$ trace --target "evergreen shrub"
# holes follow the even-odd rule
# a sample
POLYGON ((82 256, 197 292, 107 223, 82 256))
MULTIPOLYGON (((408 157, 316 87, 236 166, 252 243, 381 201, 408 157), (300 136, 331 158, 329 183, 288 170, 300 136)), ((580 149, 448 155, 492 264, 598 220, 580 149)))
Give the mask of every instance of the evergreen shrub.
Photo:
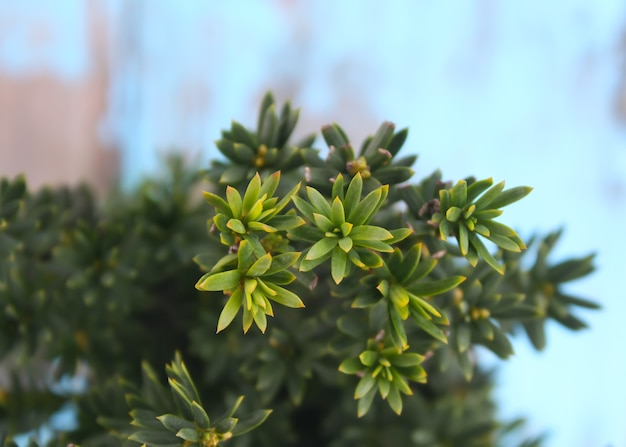
POLYGON ((291 138, 300 112, 286 103, 279 110, 271 94, 264 96, 255 130, 234 121, 215 143, 223 157, 201 171, 172 156, 166 177, 146 181, 134 191, 113 193, 105 200, 97 200, 88 187, 46 189, 29 193, 23 176, 0 182, 0 354, 9 373, 0 388, 0 429, 5 447, 16 445, 14 437, 43 425, 59 410, 72 413, 75 423, 53 430, 50 441, 30 439, 29 445, 136 446, 452 446, 539 445, 542 438, 522 440, 518 428, 522 421, 499 421, 492 396, 493 374, 479 362, 486 349, 504 360, 513 354, 512 335, 524 332, 538 351, 545 346, 545 326, 551 319, 574 331, 586 326, 573 312, 578 308, 597 308, 595 303, 570 294, 567 283, 591 273, 593 256, 556 261, 550 257, 561 231, 525 241, 500 219, 503 209, 529 194, 531 187, 506 188, 504 182, 469 177, 455 182, 444 181, 440 170, 416 181, 412 167, 418 156, 402 149, 408 134, 386 121, 357 148, 337 123, 320 129, 327 150, 314 149, 315 134, 293 143, 291 138))

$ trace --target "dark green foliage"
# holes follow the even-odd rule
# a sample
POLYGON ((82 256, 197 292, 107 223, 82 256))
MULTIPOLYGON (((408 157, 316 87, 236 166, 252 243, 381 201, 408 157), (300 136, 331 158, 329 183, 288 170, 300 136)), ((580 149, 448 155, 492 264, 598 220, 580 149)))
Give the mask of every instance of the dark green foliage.
POLYGON ((417 158, 417 155, 411 155, 401 158, 394 158, 405 142, 408 134, 408 128, 395 133, 395 124, 388 122, 384 122, 375 134, 364 141, 358 156, 354 151, 353 147, 343 129, 337 124, 323 126, 321 132, 329 150, 328 154, 325 160, 319 157, 318 153, 314 151, 302 151, 307 164, 306 173, 307 181, 327 193, 332 181, 341 173, 349 178, 359 173, 362 178, 366 192, 383 185, 402 183, 410 179, 413 174, 411 167, 417 158))
POLYGON ((285 173, 300 168, 303 163, 303 154, 314 150, 310 148, 315 139, 315 135, 311 135, 296 144, 292 144, 288 141, 298 121, 299 109, 292 110, 290 103, 285 103, 279 113, 273 97, 271 93, 267 93, 261 103, 256 131, 251 131, 234 120, 231 125, 231 129, 222 131, 222 138, 216 141, 216 148, 228 159, 224 161, 214 161, 208 172, 208 178, 216 184, 238 186, 254 177, 257 172, 265 174, 281 170, 285 173))
MULTIPOLYGON (((256 132, 234 122, 215 144, 226 158, 203 172, 195 172, 174 156, 165 178, 148 181, 132 192, 113 194, 100 204, 86 187, 28 192, 24 178, 0 181, 0 351, 13 378, 0 387, 0 429, 5 447, 13 446, 12 437, 38 427, 60 408, 71 406, 77 425, 55 432, 50 446, 77 444, 85 446, 270 446, 495 446, 515 442, 517 422, 499 423, 491 396, 492 375, 480 368, 476 346, 483 346, 504 360, 513 353, 512 334, 524 330, 536 348, 544 348, 546 320, 554 320, 575 331, 585 326, 572 312, 574 307, 597 308, 596 304, 568 293, 562 285, 592 272, 592 256, 552 263, 547 259, 560 233, 524 243, 515 231, 498 220, 504 208, 531 192, 527 186, 507 189, 489 179, 443 182, 439 171, 418 182, 411 181, 415 156, 397 157, 408 135, 387 122, 355 152, 343 130, 334 123, 321 130, 330 151, 324 160, 312 146, 314 136, 296 145, 288 143, 299 115, 287 103, 279 113, 270 93, 263 100, 256 132), (54 382, 77 375, 86 381, 86 389, 61 389, 54 382)), ((519 442, 523 446, 539 445, 541 438, 519 442)))
MULTIPOLYGON (((237 398, 228 410, 218 418, 211 420, 203 406, 196 387, 178 353, 175 359, 166 369, 171 396, 161 384, 155 373, 147 364, 143 364, 144 378, 142 390, 127 392, 125 398, 131 410, 130 414, 132 418, 131 426, 139 428, 119 433, 122 439, 128 439, 142 444, 158 446, 179 445, 183 442, 186 447, 207 447, 216 446, 222 442, 246 433, 261 424, 270 414, 272 410, 259 410, 235 418, 235 414, 243 401, 243 396, 237 398)), ((107 426, 107 421, 102 421, 102 425, 107 426)), ((115 430, 115 421, 110 428, 115 430)))

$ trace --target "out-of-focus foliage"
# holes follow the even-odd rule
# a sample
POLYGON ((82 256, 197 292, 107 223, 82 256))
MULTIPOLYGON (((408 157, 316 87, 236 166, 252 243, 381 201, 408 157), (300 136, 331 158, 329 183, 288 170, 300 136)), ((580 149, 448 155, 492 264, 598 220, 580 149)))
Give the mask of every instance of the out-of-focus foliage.
MULTIPOLYGON (((312 146, 314 135, 297 144, 288 143, 300 113, 287 104, 279 112, 271 94, 263 99, 256 131, 234 122, 216 143, 225 159, 215 161, 207 171, 195 171, 176 156, 169 161, 167 174, 128 193, 115 193, 100 204, 86 187, 29 192, 22 177, 0 181, 0 353, 12 378, 0 385, 0 429, 6 446, 14 446, 13 436, 37 428, 62 408, 71 408, 77 423, 55 432, 47 445, 120 446, 238 446, 493 446, 513 442, 519 422, 499 422, 491 397, 492 375, 480 367, 479 345, 506 360, 513 352, 512 335, 525 332, 538 350, 545 346, 545 323, 551 319, 575 331, 585 325, 573 312, 576 307, 597 308, 594 303, 571 294, 565 284, 592 272, 592 256, 553 262, 549 257, 560 232, 526 242, 500 219, 502 209, 527 195, 531 189, 471 178, 445 183, 439 171, 419 181, 412 180, 415 155, 398 156, 409 133, 385 122, 356 152, 337 123, 321 128, 329 153, 325 159, 312 146), (57 381, 77 376, 85 382, 84 390, 60 387, 57 381), (164 375, 150 366, 167 364, 164 375)), ((518 445, 539 445, 542 439, 530 439, 518 445)))

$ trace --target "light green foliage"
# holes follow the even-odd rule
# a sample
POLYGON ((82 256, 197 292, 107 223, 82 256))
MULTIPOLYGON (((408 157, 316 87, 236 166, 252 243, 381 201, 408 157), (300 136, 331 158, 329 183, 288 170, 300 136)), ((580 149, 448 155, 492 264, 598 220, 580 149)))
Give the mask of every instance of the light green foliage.
POLYGON ((454 288, 466 279, 462 276, 455 276, 429 281, 423 281, 436 266, 437 260, 432 258, 420 263, 422 248, 422 244, 418 243, 409 249, 404 256, 400 249, 395 249, 381 269, 377 270, 373 274, 362 279, 360 290, 352 304, 356 308, 364 308, 372 306, 380 302, 382 296, 386 302, 388 317, 388 322, 387 330, 396 348, 402 350, 408 347, 408 341, 404 321, 410 317, 416 325, 436 339, 443 343, 447 343, 447 337, 438 325, 448 325, 448 320, 445 314, 430 300, 430 296, 442 294, 454 288))
POLYGON ((279 185, 280 173, 276 172, 262 182, 259 173, 255 175, 249 183, 243 196, 233 187, 228 186, 226 190, 226 202, 220 196, 207 192, 203 193, 207 202, 214 206, 217 212, 213 219, 214 225, 220 232, 220 239, 222 243, 231 247, 236 253, 224 257, 212 267, 210 271, 197 281, 196 289, 206 291, 221 291, 229 297, 225 306, 220 315, 217 331, 225 329, 234 319, 240 308, 243 308, 243 329, 246 333, 254 321, 261 331, 265 332, 267 325, 266 316, 274 316, 271 300, 288 307, 304 307, 300 298, 282 286, 294 282, 295 276, 287 270, 298 260, 300 253, 291 251, 272 256, 271 252, 266 252, 262 236, 295 228, 304 224, 304 220, 292 213, 279 215, 299 189, 300 184, 296 185, 281 201, 272 196, 279 185), (236 264, 234 269, 226 270, 231 264, 236 264))
POLYGON ((278 231, 288 230, 304 224, 303 220, 292 213, 279 215, 300 187, 299 183, 279 201, 277 197, 273 197, 280 180, 280 172, 275 172, 263 182, 258 173, 250 181, 243 196, 233 187, 227 185, 226 192, 226 201, 219 196, 210 192, 204 192, 204 196, 207 202, 215 207, 217 213, 213 218, 214 225, 220 232, 220 240, 225 245, 232 246, 236 245, 242 240, 248 240, 257 256, 262 256, 265 252, 259 236, 278 231))
POLYGON ((267 324, 266 315, 274 316, 272 305, 270 300, 288 307, 296 308, 305 307, 299 297, 281 286, 295 281, 295 276, 287 270, 297 261, 300 254, 295 252, 282 253, 273 257, 269 252, 256 259, 252 244, 246 240, 242 240, 239 244, 236 257, 237 263, 237 269, 215 272, 210 272, 204 275, 196 284, 197 290, 212 291, 223 291, 229 298, 219 317, 217 332, 225 329, 233 320, 241 307, 243 307, 243 329, 246 333, 254 320, 261 332, 265 332, 267 324))
POLYGON ((361 376, 354 393, 354 398, 358 400, 358 412, 359 418, 367 413, 377 392, 388 401, 391 408, 398 415, 402 413, 402 403, 401 394, 412 395, 412 391, 408 384, 407 380, 422 383, 426 382, 426 373, 421 364, 425 357, 418 354, 405 352, 394 347, 387 348, 381 341, 374 339, 368 341, 367 350, 360 353, 357 358, 349 358, 343 361, 339 367, 340 371, 347 374, 357 374, 361 376))
POLYGON ((493 379, 477 362, 476 348, 481 345, 504 360, 513 355, 515 333, 525 333, 538 350, 546 344, 545 324, 553 320, 574 331, 585 326, 572 310, 599 306, 570 292, 570 282, 592 272, 592 255, 553 263, 549 257, 561 232, 525 241, 501 220, 502 209, 527 195, 531 189, 469 178, 453 182, 443 180, 440 170, 416 181, 411 167, 417 155, 397 156, 409 135, 387 121, 355 151, 339 124, 326 125, 320 130, 329 152, 325 158, 313 147, 314 135, 295 145, 289 142, 300 113, 287 103, 278 111, 271 93, 263 98, 255 131, 234 121, 215 144, 225 158, 199 173, 172 156, 165 178, 148 180, 132 193, 115 193, 98 202, 86 187, 29 192, 24 177, 0 181, 0 352, 13 378, 0 386, 0 443, 13 447, 15 435, 37 428, 59 409, 71 405, 76 414, 77 426, 55 431, 47 446, 219 446, 443 446, 540 445, 541 438, 516 443, 518 422, 499 422, 491 396, 493 379), (86 380, 85 390, 61 391, 51 383, 62 376, 77 374, 86 380), (163 375, 148 366, 168 364, 163 375), (242 330, 231 324, 240 317, 242 330))
POLYGON ((492 186, 492 178, 473 182, 469 186, 465 180, 460 180, 454 187, 439 190, 439 210, 432 215, 432 222, 438 226, 441 239, 445 240, 451 233, 455 236, 462 254, 472 266, 476 265, 480 257, 498 272, 503 274, 504 268, 487 249, 479 236, 484 237, 503 249, 518 252, 526 248, 524 243, 513 229, 493 220, 503 213, 500 208, 520 200, 530 192, 532 188, 520 187, 504 190, 504 181, 492 186))
POLYGON ((389 252, 393 250, 390 244, 400 241, 411 233, 408 229, 391 232, 386 229, 368 224, 387 198, 388 186, 382 186, 374 190, 361 199, 363 185, 361 176, 358 172, 353 178, 344 195, 343 176, 339 175, 334 182, 331 203, 318 191, 311 187, 307 187, 307 201, 298 197, 293 198, 298 211, 313 225, 294 229, 289 234, 293 238, 314 243, 306 252, 300 264, 300 271, 309 271, 329 259, 331 260, 331 276, 338 285, 351 272, 351 265, 364 269, 374 269, 383 266, 383 260, 377 252, 389 252))

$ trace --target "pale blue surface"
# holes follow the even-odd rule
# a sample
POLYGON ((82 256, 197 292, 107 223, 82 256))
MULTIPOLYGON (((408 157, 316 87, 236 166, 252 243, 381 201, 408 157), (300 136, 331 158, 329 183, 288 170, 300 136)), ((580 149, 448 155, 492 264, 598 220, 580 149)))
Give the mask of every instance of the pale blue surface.
POLYGON ((38 71, 52 70, 69 80, 76 80, 85 74, 88 68, 89 56, 85 41, 86 24, 84 20, 85 4, 80 0, 61 0, 53 2, 38 1, 0 0, 0 27, 5 28, 0 36, 0 70, 15 75, 28 75, 38 71), (33 42, 46 40, 46 44, 38 46, 33 52, 33 42), (36 28, 40 29, 36 32, 32 32, 36 28), (43 29, 37 25, 43 25, 43 29))
MULTIPOLYGON (((626 27, 626 4, 620 1, 590 1, 465 2, 449 1, 395 1, 391 9, 379 1, 311 1, 288 5, 289 17, 272 3, 240 2, 143 2, 147 12, 140 37, 142 59, 128 60, 113 77, 112 115, 107 118, 108 136, 124 148, 124 181, 129 185, 158 166, 155 149, 179 146, 201 151, 205 162, 214 152, 212 142, 233 118, 252 126, 255 121, 257 100, 266 88, 294 91, 293 104, 303 107, 302 120, 319 126, 327 120, 348 121, 347 130, 357 141, 384 119, 411 128, 407 149, 421 154, 416 166, 417 178, 441 167, 446 178, 454 180, 470 175, 506 179, 508 185, 532 184, 536 190, 526 199, 505 212, 503 219, 527 236, 536 231, 543 233, 566 225, 558 256, 580 256, 597 250, 598 273, 571 288, 578 294, 598 299, 605 308, 600 312, 579 312, 593 329, 574 334, 551 324, 547 352, 537 355, 522 336, 516 343, 517 356, 501 367, 497 391, 503 417, 528 416, 532 433, 550 430, 548 445, 558 447, 626 446, 626 368, 623 318, 626 308, 623 297, 624 255, 623 223, 626 218, 626 135, 613 118, 612 109, 620 68, 619 39, 626 27), (188 81, 206 87, 208 103, 193 119, 185 115, 174 94, 188 81), (364 116, 371 129, 359 129, 350 118, 364 116), (364 98, 351 104, 346 98, 364 98)), ((88 69, 84 45, 71 36, 82 31, 82 2, 76 1, 55 2, 55 8, 38 9, 44 2, 0 2, 0 13, 37 4, 37 14, 46 14, 63 24, 64 33, 42 58, 51 69, 71 78, 88 69)), ((22 31, 17 29, 0 39, 0 69, 23 73, 41 68, 24 55, 22 31)), ((119 26, 123 1, 108 1, 107 8, 119 26)))

